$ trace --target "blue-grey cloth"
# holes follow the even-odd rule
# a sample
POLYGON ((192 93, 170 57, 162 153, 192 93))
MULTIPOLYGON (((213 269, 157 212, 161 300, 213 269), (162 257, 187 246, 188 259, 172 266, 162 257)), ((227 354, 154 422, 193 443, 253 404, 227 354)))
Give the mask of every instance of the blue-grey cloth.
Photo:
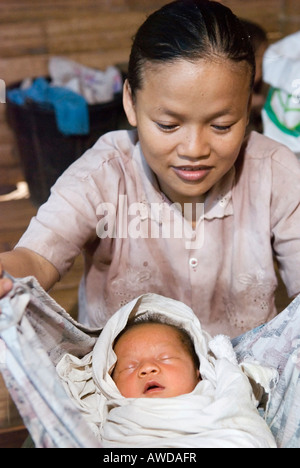
POLYGON ((41 105, 50 105, 54 111, 58 128, 61 133, 67 136, 72 135, 84 135, 88 134, 90 130, 88 105, 85 99, 78 94, 63 87, 52 86, 45 78, 37 78, 30 87, 25 89, 19 88, 14 88, 7 91, 7 99, 17 105, 24 106, 29 99, 41 105))

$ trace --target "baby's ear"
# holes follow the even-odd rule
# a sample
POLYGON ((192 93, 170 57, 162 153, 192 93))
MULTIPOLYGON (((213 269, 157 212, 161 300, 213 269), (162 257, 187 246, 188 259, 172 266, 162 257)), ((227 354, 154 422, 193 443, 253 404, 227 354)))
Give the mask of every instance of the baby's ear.
POLYGON ((129 123, 134 127, 138 126, 137 125, 136 112, 135 105, 130 85, 127 79, 126 78, 123 88, 123 106, 129 123))
POLYGON ((200 381, 202 380, 200 372, 200 370, 197 370, 196 372, 197 380, 200 381))

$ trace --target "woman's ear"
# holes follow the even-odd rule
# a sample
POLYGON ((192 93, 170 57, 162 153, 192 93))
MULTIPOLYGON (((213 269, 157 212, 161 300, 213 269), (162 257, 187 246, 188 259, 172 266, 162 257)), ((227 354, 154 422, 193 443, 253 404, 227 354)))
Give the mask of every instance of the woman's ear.
POLYGON ((136 113, 134 100, 133 99, 131 88, 127 79, 126 78, 123 88, 123 105, 128 121, 129 122, 131 126, 136 127, 137 125, 136 113))

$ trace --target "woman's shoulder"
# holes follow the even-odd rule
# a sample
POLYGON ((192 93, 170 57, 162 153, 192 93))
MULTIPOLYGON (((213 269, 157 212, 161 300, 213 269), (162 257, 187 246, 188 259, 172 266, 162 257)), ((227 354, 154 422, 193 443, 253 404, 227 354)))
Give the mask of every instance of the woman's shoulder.
POLYGON ((285 179, 290 177, 294 180, 300 180, 300 164, 298 158, 287 146, 261 134, 254 131, 248 135, 243 144, 235 165, 238 180, 258 179, 259 175, 266 181, 273 178, 285 179))
POLYGON ((116 157, 131 158, 134 149, 138 140, 137 134, 137 130, 119 130, 107 133, 100 137, 93 146, 90 151, 105 153, 105 159, 108 160, 116 157))
POLYGON ((287 167, 291 166, 300 168, 299 162, 295 154, 285 145, 257 132, 252 131, 245 140, 244 144, 241 151, 243 158, 247 161, 261 161, 265 163, 267 160, 271 164, 275 164, 277 163, 287 167))
POLYGON ((107 133, 100 137, 93 146, 89 149, 77 160, 69 167, 67 171, 69 175, 76 176, 83 178, 87 177, 91 174, 95 174, 100 171, 109 169, 114 170, 120 169, 131 160, 137 141, 137 132, 133 130, 120 130, 107 133))
POLYGON ((52 192, 66 197, 73 196, 92 199, 96 204, 104 200, 108 197, 113 200, 119 189, 124 190, 130 181, 135 181, 136 175, 132 161, 133 156, 136 146, 136 132, 123 130, 108 133, 99 138, 99 139, 92 148, 88 150, 69 167, 56 182, 52 188, 52 192))

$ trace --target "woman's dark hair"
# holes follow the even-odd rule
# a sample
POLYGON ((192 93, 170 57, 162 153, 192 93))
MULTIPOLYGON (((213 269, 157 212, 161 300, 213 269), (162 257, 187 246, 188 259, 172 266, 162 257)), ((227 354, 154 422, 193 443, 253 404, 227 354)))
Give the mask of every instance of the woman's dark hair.
POLYGON ((255 53, 257 52, 261 44, 267 44, 268 42, 268 37, 266 31, 257 23, 255 23, 249 20, 244 19, 240 19, 243 25, 246 30, 255 53))
POLYGON ((253 49, 247 32, 241 21, 234 15, 230 9, 217 2, 206 0, 178 0, 164 6, 149 16, 139 29, 134 39, 129 61, 128 78, 133 97, 136 90, 141 89, 143 85, 143 69, 146 63, 154 63, 173 62, 178 59, 184 59, 194 61, 201 58, 208 59, 226 58, 236 62, 247 62, 251 71, 251 87, 253 86, 255 71, 255 58, 253 49))
POLYGON ((160 314, 150 313, 150 312, 136 318, 129 320, 127 324, 124 328, 115 339, 113 345, 113 349, 121 337, 128 331, 138 326, 146 324, 159 324, 168 326, 174 329, 177 333, 180 340, 184 347, 191 357, 196 370, 198 370, 200 366, 200 361, 195 349, 194 343, 192 338, 185 328, 176 322, 171 320, 160 314))

